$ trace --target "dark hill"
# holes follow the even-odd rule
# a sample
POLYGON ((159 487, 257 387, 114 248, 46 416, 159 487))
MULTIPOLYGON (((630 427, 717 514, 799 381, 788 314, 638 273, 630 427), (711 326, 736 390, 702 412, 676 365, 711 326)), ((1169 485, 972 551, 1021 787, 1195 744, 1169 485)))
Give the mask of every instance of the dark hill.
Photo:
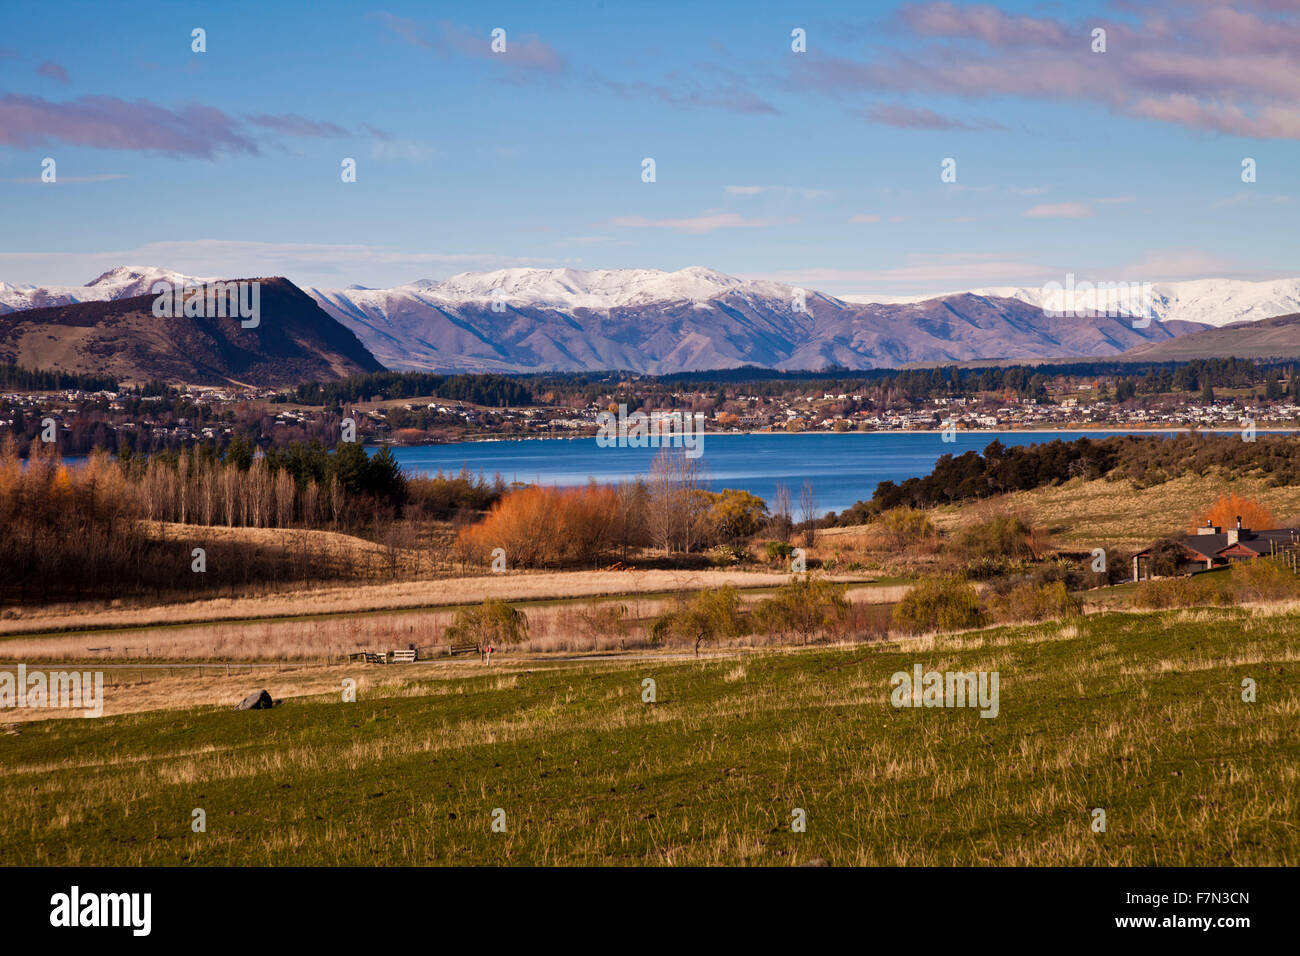
POLYGON ((260 313, 258 326, 244 329, 239 318, 154 317, 154 294, 109 301, 97 301, 21 311, 0 316, 0 361, 12 361, 24 367, 111 375, 126 383, 151 380, 208 385, 238 384, 269 386, 338 378, 384 370, 357 337, 285 278, 275 277, 250 280, 260 283, 260 313))

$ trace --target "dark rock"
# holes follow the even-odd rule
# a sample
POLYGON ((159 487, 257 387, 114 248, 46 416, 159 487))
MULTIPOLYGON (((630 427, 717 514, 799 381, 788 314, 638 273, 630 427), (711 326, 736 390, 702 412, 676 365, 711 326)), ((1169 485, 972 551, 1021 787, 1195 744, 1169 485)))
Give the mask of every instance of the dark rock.
POLYGON ((237 709, 241 710, 260 709, 270 709, 274 706, 274 702, 268 692, 264 689, 257 692, 251 693, 240 702, 237 709))

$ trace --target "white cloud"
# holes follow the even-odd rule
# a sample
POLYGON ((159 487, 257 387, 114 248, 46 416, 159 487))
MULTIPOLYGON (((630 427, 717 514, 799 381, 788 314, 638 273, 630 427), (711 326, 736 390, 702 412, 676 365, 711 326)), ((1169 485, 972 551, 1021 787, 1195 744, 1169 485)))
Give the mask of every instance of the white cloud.
POLYGON ((712 210, 695 217, 679 219, 662 219, 654 220, 639 216, 619 217, 610 221, 611 226, 626 228, 661 228, 690 233, 700 234, 727 228, 759 228, 792 223, 798 220, 791 218, 758 218, 748 219, 738 214, 712 210))
POLYGON ((1092 216, 1092 209, 1083 202, 1062 202, 1064 203, 1044 204, 1036 205, 1025 212, 1024 216, 1031 218, 1084 218, 1092 216))

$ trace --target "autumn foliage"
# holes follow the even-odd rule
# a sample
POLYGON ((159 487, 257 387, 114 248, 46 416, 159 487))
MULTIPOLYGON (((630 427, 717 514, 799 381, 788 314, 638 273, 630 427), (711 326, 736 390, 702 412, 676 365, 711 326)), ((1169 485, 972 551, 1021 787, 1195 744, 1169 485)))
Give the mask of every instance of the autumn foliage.
POLYGON ((1252 530, 1268 530, 1276 527, 1274 516, 1269 509, 1254 499, 1229 492, 1220 496, 1195 525, 1203 526, 1208 522, 1225 530, 1236 526, 1236 520, 1240 516, 1242 527, 1252 530))
POLYGON ((465 559, 474 562, 490 562, 495 548, 505 550, 507 567, 550 567, 590 564, 616 545, 620 504, 615 488, 593 484, 580 488, 527 487, 511 492, 496 503, 482 522, 462 529, 457 540, 457 549, 465 559))

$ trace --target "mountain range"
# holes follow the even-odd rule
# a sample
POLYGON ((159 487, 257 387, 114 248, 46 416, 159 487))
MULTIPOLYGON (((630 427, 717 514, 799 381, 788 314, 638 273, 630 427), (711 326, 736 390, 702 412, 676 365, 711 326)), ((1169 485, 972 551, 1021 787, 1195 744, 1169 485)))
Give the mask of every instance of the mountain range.
MULTIPOLYGON (((1131 316, 1081 318, 1044 314, 1042 290, 993 287, 939 296, 878 299, 856 296, 836 297, 771 281, 739 279, 699 266, 672 272, 644 269, 580 271, 569 269, 511 269, 457 275, 443 281, 423 280, 391 288, 304 289, 322 313, 355 335, 379 364, 395 369, 504 372, 626 370, 654 374, 755 365, 783 369, 816 369, 834 365, 854 369, 987 359, 1026 361, 1058 357, 1104 357, 1162 343, 1212 327, 1300 311, 1300 278, 1257 283, 1219 279, 1156 284, 1140 315, 1153 321, 1137 329, 1131 316)), ((155 281, 203 281, 154 267, 119 267, 80 287, 33 287, 0 283, 0 315, 25 309, 124 299, 147 294, 155 281)))
MULTIPOLYGON (((256 324, 235 317, 217 318, 154 315, 155 294, 140 294, 137 282, 116 281, 95 287, 87 300, 0 314, 0 360, 29 368, 110 375, 125 382, 156 380, 218 386, 228 385, 279 386, 310 380, 325 380, 384 370, 353 333, 322 311, 315 301, 284 278, 258 278, 259 307, 256 324), (119 297, 94 298, 112 289, 119 297)), ((41 301, 49 301, 48 292, 42 292, 41 301)))

